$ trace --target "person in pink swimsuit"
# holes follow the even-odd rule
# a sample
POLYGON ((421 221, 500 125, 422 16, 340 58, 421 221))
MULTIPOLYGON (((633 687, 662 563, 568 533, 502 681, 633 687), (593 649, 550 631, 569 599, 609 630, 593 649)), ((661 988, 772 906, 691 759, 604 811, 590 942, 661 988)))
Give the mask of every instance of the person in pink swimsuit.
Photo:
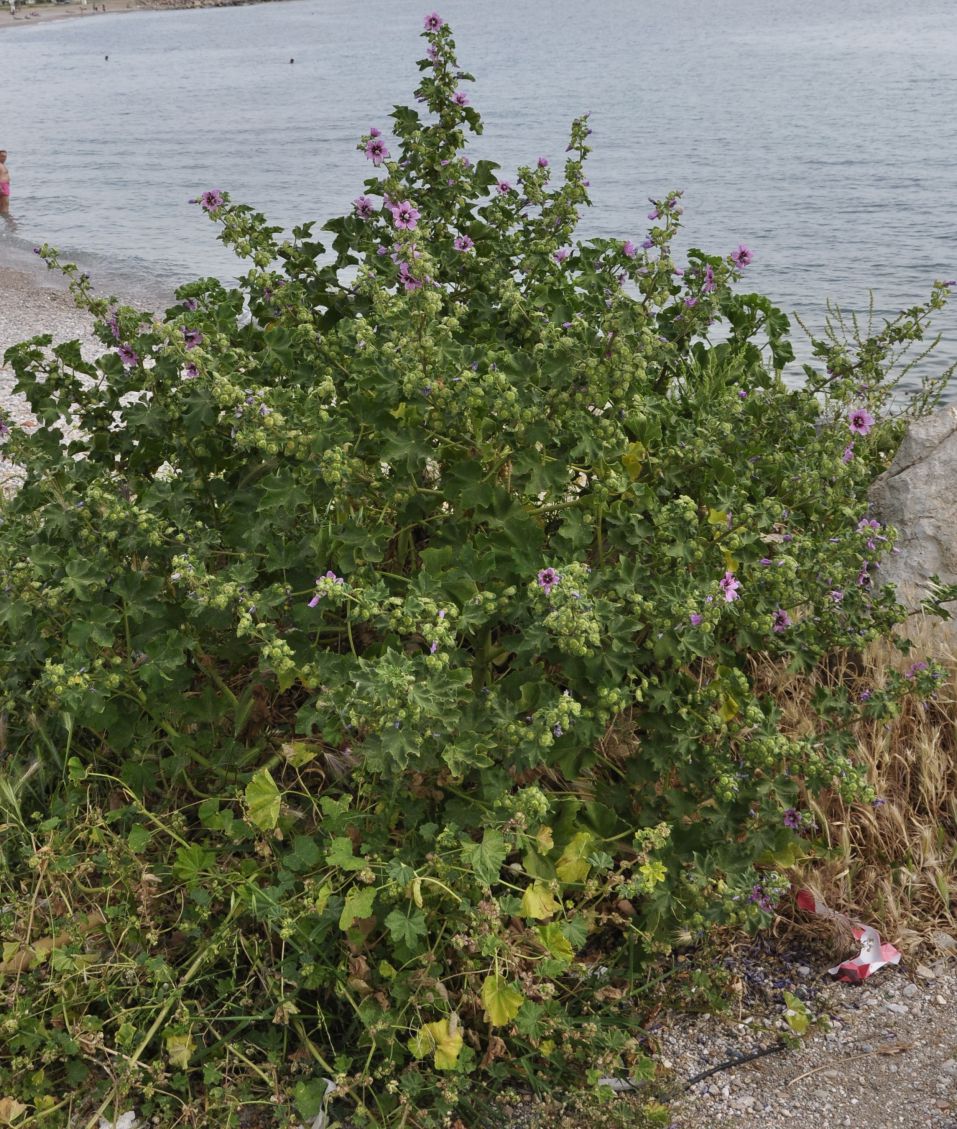
POLYGON ((0 212, 4 213, 8 212, 10 195, 10 181, 9 174, 6 164, 7 152, 4 150, 0 150, 0 212))

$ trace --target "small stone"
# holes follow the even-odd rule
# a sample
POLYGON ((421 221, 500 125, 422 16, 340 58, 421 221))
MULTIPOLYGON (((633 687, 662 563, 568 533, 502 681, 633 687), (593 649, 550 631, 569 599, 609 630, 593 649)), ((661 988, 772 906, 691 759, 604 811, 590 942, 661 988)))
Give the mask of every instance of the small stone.
POLYGON ((908 1009, 905 1005, 894 1002, 887 1002, 885 1005, 886 1010, 898 1015, 904 1015, 908 1014, 908 1009))
POLYGON ((937 974, 934 970, 926 965, 919 963, 915 969, 917 975, 925 979, 936 979, 937 974))
POLYGON ((743 1094, 733 1098, 731 1104, 738 1109, 748 1110, 755 1105, 755 1098, 752 1096, 747 1094, 743 1094))
POLYGON ((909 982, 904 988, 902 994, 908 998, 912 998, 918 994, 919 990, 918 985, 909 982))

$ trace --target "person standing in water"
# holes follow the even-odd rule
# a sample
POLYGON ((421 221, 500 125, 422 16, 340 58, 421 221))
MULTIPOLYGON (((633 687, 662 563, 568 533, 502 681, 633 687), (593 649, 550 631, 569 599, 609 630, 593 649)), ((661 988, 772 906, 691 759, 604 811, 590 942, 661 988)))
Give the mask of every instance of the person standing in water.
POLYGON ((7 154, 6 150, 0 149, 0 213, 5 213, 9 210, 10 188, 10 179, 8 170, 6 164, 7 154))

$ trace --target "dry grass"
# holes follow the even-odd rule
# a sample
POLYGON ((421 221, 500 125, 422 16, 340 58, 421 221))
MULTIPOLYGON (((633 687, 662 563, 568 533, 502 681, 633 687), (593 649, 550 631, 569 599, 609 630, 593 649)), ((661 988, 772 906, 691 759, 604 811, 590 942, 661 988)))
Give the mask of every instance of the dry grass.
MULTIPOLYGON (((946 948, 957 933, 957 658, 938 622, 913 616, 906 631, 914 646, 908 658, 888 643, 877 645, 863 656, 848 656, 815 678, 765 668, 761 674, 784 710, 787 727, 798 734, 809 730, 809 700, 820 678, 840 680, 857 692, 883 685, 890 670, 904 671, 915 659, 937 659, 949 671, 934 700, 924 703, 913 697, 904 704, 900 716, 889 723, 864 723, 857 726, 858 755, 879 798, 875 805, 844 802, 836 793, 804 801, 814 816, 827 852, 794 868, 794 882, 811 888, 833 908, 875 924, 883 935, 907 953, 923 947, 946 948)), ((822 934, 820 921, 800 922, 796 919, 784 928, 822 934)))

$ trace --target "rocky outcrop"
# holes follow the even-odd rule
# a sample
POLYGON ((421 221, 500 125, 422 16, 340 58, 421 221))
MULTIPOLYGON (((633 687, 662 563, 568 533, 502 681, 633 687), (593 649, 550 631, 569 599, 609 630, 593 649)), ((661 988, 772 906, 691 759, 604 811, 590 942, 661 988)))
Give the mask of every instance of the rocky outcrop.
MULTIPOLYGON (((957 405, 951 405, 932 415, 911 424, 892 464, 872 485, 870 495, 872 507, 878 519, 897 528, 899 535, 897 545, 899 552, 888 556, 882 563, 881 580, 896 584, 899 600, 909 608, 916 608, 929 591, 928 581, 935 574, 943 584, 957 584, 957 405)), ((957 642, 957 619, 946 623, 948 635, 957 642)), ((946 606, 957 617, 956 601, 946 606)))

